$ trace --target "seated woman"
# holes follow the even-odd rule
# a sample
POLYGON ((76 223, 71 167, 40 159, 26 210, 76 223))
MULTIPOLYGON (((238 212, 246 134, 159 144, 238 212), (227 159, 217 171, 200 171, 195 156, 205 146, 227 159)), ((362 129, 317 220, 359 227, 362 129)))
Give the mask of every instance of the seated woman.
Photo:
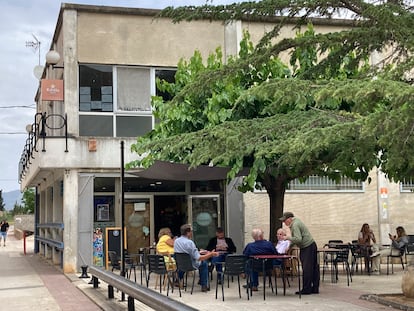
POLYGON ((363 254, 365 261, 365 267, 366 271, 369 271, 370 259, 370 255, 377 250, 375 245, 376 241, 375 235, 366 222, 362 226, 360 231, 358 235, 358 243, 360 250, 362 256, 363 254))
POLYGON ((372 257, 372 261, 373 271, 378 273, 379 275, 380 271, 380 264, 381 256, 386 255, 399 255, 402 249, 408 244, 409 240, 404 228, 400 226, 396 228, 396 232, 398 234, 393 236, 389 232, 389 237, 391 241, 391 249, 383 249, 373 253, 371 256, 372 257))
POLYGON ((276 245, 276 250, 278 254, 286 254, 288 251, 290 247, 290 241, 286 239, 287 233, 286 235, 286 230, 282 228, 279 228, 277 231, 277 239, 278 241, 276 245))
POLYGON ((156 246, 156 250, 158 254, 164 255, 164 259, 168 270, 169 269, 175 270, 175 261, 173 257, 172 256, 174 253, 174 240, 171 236, 171 232, 170 228, 166 227, 165 228, 161 228, 158 235, 159 240, 156 246))

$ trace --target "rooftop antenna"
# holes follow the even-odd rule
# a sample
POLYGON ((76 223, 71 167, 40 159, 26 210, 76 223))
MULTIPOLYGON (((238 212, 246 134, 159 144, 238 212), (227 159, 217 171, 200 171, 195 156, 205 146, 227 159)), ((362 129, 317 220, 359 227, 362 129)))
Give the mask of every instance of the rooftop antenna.
POLYGON ((35 39, 31 41, 26 41, 25 45, 28 47, 32 48, 34 52, 38 51, 38 64, 34 69, 34 74, 37 79, 40 79, 43 73, 43 66, 40 65, 40 51, 41 43, 38 39, 33 33, 32 36, 35 39))

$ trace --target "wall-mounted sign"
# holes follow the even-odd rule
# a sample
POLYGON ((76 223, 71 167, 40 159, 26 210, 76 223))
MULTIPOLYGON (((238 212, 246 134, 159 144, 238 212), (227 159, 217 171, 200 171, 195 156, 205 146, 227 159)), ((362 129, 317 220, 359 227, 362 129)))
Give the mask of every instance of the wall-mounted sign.
POLYGON ((64 99, 64 91, 63 80, 42 79, 41 82, 41 100, 59 101, 63 101, 64 99))

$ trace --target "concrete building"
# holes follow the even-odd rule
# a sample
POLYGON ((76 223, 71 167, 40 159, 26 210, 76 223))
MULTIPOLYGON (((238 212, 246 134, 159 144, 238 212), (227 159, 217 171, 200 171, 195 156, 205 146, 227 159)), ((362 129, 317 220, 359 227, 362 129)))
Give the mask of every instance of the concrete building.
MULTIPOLYGON (((121 225, 125 223, 124 245, 131 253, 153 244, 161 227, 169 226, 177 236, 181 223, 193 223, 196 243, 204 248, 217 226, 223 226, 236 243, 239 250, 249 241, 251 228, 257 226, 269 229, 268 199, 266 193, 241 194, 235 188, 236 180, 229 185, 224 184, 222 171, 208 178, 188 176, 178 180, 168 180, 155 174, 145 177, 121 173, 122 162, 127 163, 136 159, 136 155, 130 152, 130 146, 142 135, 152 129, 156 121, 151 113, 150 96, 157 94, 155 78, 172 79, 178 60, 190 58, 197 49, 205 58, 220 45, 226 57, 237 54, 243 30, 248 30, 254 43, 278 20, 265 22, 237 21, 227 24, 217 21, 198 21, 173 24, 166 18, 155 18, 157 10, 62 4, 48 57, 55 59, 45 66, 36 96, 37 110, 33 124, 28 127, 28 139, 20 161, 20 174, 21 188, 35 187, 37 191, 35 242, 36 250, 54 263, 62 265, 64 272, 80 271, 80 266, 92 264, 105 265, 106 250, 117 246, 121 225)), ((308 224, 320 244, 330 238, 354 239, 363 222, 369 222, 382 235, 391 231, 394 225, 407 225, 409 232, 414 230, 406 216, 413 200, 412 193, 400 192, 399 185, 389 184, 387 198, 379 199, 380 183, 387 181, 373 172, 373 181, 351 191, 292 191, 287 194, 285 209, 293 211, 308 224), (380 204, 386 199, 387 218, 382 218, 380 204)), ((315 20, 315 28, 319 33, 349 27, 346 21, 315 20)), ((286 26, 282 32, 282 37, 295 36, 295 30, 286 26)), ((162 162, 156 170, 163 173, 162 162)))

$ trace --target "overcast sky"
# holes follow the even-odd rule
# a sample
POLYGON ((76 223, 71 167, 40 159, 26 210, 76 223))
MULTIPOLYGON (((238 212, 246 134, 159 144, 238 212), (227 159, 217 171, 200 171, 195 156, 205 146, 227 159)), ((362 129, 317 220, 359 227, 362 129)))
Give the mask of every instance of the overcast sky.
MULTIPOLYGON (((33 75, 33 68, 39 64, 39 52, 30 47, 26 47, 26 43, 35 42, 34 35, 40 42, 40 65, 44 65, 46 54, 50 46, 60 7, 62 2, 55 0, 0 0, 0 69, 0 125, 0 188, 5 192, 21 189, 18 180, 18 165, 27 137, 25 126, 34 122, 35 105, 34 98, 39 83, 33 75)), ((205 4, 207 0, 101 0, 87 0, 83 1, 63 1, 70 3, 85 4, 162 9, 167 6, 198 5, 205 4)), ((208 4, 228 4, 240 1, 230 0, 209 0, 208 4)))

